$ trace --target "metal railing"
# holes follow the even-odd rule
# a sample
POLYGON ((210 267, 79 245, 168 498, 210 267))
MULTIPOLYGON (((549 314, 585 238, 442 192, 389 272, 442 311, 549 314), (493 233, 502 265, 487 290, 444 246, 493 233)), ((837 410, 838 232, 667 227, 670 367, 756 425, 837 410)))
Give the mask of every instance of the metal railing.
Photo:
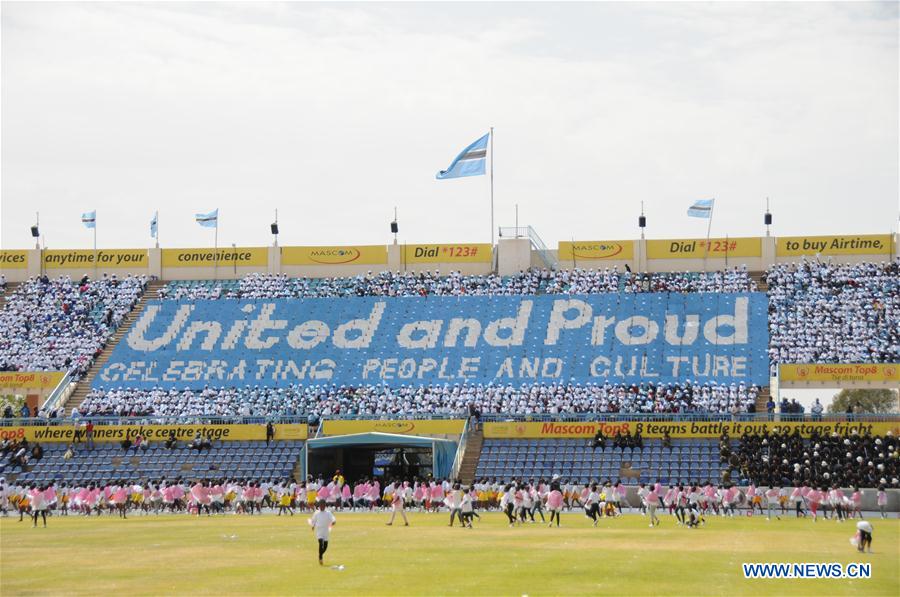
POLYGON ((613 422, 620 421, 661 422, 817 422, 900 422, 900 414, 896 413, 825 414, 821 415, 783 413, 742 413, 738 414, 718 413, 685 413, 681 414, 663 413, 569 413, 547 414, 512 414, 490 413, 481 415, 481 420, 485 422, 549 422, 553 421, 574 422, 613 422))
MULTIPOLYGON (((736 415, 715 413, 568 413, 546 414, 517 414, 487 413, 480 416, 479 422, 606 422, 627 421, 650 422, 891 422, 900 423, 900 413, 824 414, 820 416, 810 414, 746 413, 736 415)), ((315 417, 304 415, 236 416, 160 416, 154 415, 132 416, 80 416, 61 418, 0 418, 0 426, 30 426, 69 425, 90 421, 95 425, 224 425, 247 424, 309 424, 321 426, 327 420, 439 420, 462 419, 468 421, 468 412, 461 412, 430 415, 418 413, 412 414, 369 415, 364 414, 315 417)))
POLYGON ((71 392, 66 392, 75 381, 72 373, 67 371, 63 377, 41 406, 41 410, 48 412, 56 409, 67 399, 71 392))
POLYGON ((55 418, 0 418, 0 426, 57 426, 79 424, 90 422, 96 426, 101 425, 127 425, 131 426, 150 425, 228 425, 251 424, 263 425, 270 422, 274 424, 307 424, 311 422, 307 416, 194 416, 168 416, 146 415, 144 416, 99 416, 55 418))
POLYGON ((450 478, 453 479, 458 478, 460 468, 461 468, 467 444, 469 425, 469 420, 466 418, 463 429, 457 445, 457 449, 453 464, 451 468, 451 473, 450 478))
POLYGON ((521 227, 500 227, 498 235, 502 238, 528 238, 544 264, 546 268, 554 270, 558 268, 558 260, 550 251, 533 227, 529 226, 521 227))

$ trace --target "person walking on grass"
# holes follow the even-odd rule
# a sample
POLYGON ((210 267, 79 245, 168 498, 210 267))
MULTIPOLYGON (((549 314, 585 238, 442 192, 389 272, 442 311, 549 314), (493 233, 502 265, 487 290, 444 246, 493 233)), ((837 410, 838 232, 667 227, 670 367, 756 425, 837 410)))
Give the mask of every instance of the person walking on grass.
POLYGON ((564 497, 559 484, 557 480, 551 481, 550 490, 547 496, 547 507, 550 514, 550 519, 548 527, 552 527, 554 520, 556 521, 556 526, 559 527, 560 523, 561 512, 564 506, 564 497))
POLYGON ((328 548, 331 530, 336 523, 336 519, 334 515, 331 511, 326 509, 326 502, 323 500, 319 500, 317 505, 318 509, 308 521, 310 526, 316 537, 318 544, 318 559, 319 565, 323 565, 323 557, 328 548))
POLYGON ((405 511, 404 492, 402 486, 398 481, 391 496, 391 515, 389 521, 385 524, 388 526, 392 526, 395 516, 399 513, 403 520, 405 526, 409 526, 408 520, 405 511))
POLYGON ((654 486, 646 495, 644 499, 650 519, 650 527, 657 525, 661 522, 657 516, 656 512, 660 504, 660 499, 654 486))
POLYGON ((598 524, 598 515, 600 511, 600 507, 599 502, 600 498, 596 484, 592 484, 589 489, 589 492, 587 496, 584 500, 584 504, 585 516, 591 519, 595 528, 598 524))
POLYGON ((779 490, 773 486, 764 491, 767 503, 767 508, 766 521, 771 520, 771 517, 774 515, 776 519, 780 520, 780 517, 776 514, 776 509, 779 505, 779 490))
POLYGON ((32 484, 31 489, 28 493, 32 510, 31 514, 33 522, 33 528, 37 528, 38 517, 41 516, 45 529, 47 526, 47 513, 48 505, 45 496, 43 487, 38 487, 32 484))

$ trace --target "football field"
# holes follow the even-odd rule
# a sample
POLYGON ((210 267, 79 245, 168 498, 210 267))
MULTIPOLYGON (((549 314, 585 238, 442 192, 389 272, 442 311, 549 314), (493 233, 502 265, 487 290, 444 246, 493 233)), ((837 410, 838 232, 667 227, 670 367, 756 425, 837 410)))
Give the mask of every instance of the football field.
POLYGON ((694 530, 676 526, 673 517, 664 516, 661 526, 649 529, 647 519, 636 514, 602 521, 597 529, 578 511, 563 515, 563 526, 558 529, 535 523, 509 528, 502 513, 484 513, 474 529, 448 528, 446 514, 410 513, 411 527, 385 526, 386 514, 339 513, 324 567, 317 565, 315 538, 307 525, 307 512, 292 517, 258 516, 189 517, 185 515, 111 517, 53 516, 45 530, 13 517, 0 519, 0 594, 6 597, 17 595, 206 595, 437 595, 442 594, 539 595, 658 594, 677 595, 899 595, 900 527, 897 520, 870 519, 874 526, 874 554, 858 554, 848 541, 855 531, 855 524, 792 518, 769 522, 760 517, 711 518, 705 526, 694 530), (770 562, 871 563, 870 579, 745 579, 741 564, 770 562))

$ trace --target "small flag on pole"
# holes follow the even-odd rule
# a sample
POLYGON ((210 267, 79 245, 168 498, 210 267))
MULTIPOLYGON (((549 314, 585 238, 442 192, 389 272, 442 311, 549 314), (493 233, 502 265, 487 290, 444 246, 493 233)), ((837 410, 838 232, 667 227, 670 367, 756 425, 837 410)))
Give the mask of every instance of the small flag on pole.
POLYGON ((440 171, 435 177, 440 180, 452 178, 484 175, 488 142, 490 137, 490 132, 471 144, 462 151, 453 161, 450 165, 447 170, 440 171))
POLYGON ((217 228, 218 216, 218 209, 213 211, 206 214, 195 214, 196 222, 200 225, 204 227, 213 227, 217 228))
POLYGON ((157 238, 158 232, 158 212, 155 212, 150 222, 150 232, 151 238, 157 238))
POLYGON ((83 213, 81 216, 81 220, 85 227, 90 229, 94 229, 96 225, 96 210, 91 211, 83 213))
POLYGON ((688 210, 686 215, 693 217, 708 219, 711 217, 711 213, 714 205, 714 199, 697 200, 688 210))

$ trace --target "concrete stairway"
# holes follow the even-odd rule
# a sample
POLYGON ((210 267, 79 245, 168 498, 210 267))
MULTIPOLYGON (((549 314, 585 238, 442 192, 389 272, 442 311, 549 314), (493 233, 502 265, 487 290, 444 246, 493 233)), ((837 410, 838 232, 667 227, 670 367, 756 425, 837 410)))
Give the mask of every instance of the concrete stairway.
MULTIPOLYGON (((755 404, 757 413, 766 413, 766 405, 770 396, 770 387, 766 386, 761 388, 755 404)), ((767 283, 764 279, 765 271, 752 271, 748 274, 757 284, 760 292, 768 292, 768 287, 767 283)))
POLYGON ((3 309, 5 306, 7 297, 11 296, 15 292, 17 288, 21 283, 15 282, 8 282, 4 293, 0 294, 0 309, 3 309))
POLYGON ((761 388, 760 387, 760 392, 756 400, 756 405, 755 403, 757 413, 766 413, 766 406, 770 396, 770 387, 766 386, 761 388))
POLYGON ((479 462, 484 440, 482 429, 470 429, 467 436, 465 451, 463 457, 458 476, 461 482, 465 484, 469 484, 474 482, 476 469, 479 462))
POLYGON ((122 322, 108 342, 102 352, 94 362, 84 377, 78 382, 76 387, 64 405, 66 414, 71 414, 72 410, 80 405, 86 396, 96 375, 103 369, 116 345, 127 334, 134 323, 140 316, 149 300, 157 299, 159 291, 166 283, 158 280, 149 282, 145 292, 133 310, 125 316, 122 322))
POLYGON ((766 272, 760 271, 750 271, 749 274, 751 278, 758 284, 759 291, 763 292, 767 292, 768 286, 766 282, 763 278, 766 272))

